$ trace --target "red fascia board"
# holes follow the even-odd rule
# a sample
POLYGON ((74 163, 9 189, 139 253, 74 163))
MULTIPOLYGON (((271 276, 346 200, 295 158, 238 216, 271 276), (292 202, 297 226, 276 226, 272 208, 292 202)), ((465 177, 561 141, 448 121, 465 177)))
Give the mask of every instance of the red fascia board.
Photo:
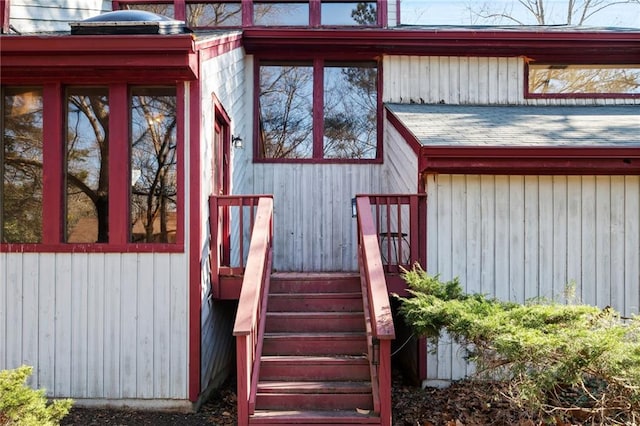
POLYGON ((242 34, 239 32, 237 33, 213 39, 208 39, 196 41, 196 48, 200 53, 200 59, 203 61, 216 57, 242 47, 242 34))
POLYGON ((146 36, 142 35, 130 36, 107 35, 93 36, 7 36, 1 37, 2 48, 0 52, 2 79, 26 77, 39 74, 40 76, 58 73, 69 76, 69 70, 73 69, 81 73, 84 67, 85 71, 99 74, 104 71, 121 70, 125 73, 135 74, 141 70, 156 71, 161 70, 165 73, 181 79, 195 79, 198 75, 198 61, 193 36, 189 34, 172 36, 146 36))
POLYGON ((423 173, 474 174, 542 175, 640 175, 640 147, 624 148, 612 147, 480 147, 423 146, 421 150, 419 169, 423 173))
POLYGON ((247 28, 244 32, 244 46, 249 54, 277 53, 286 50, 300 52, 368 52, 372 54, 402 54, 479 56, 530 56, 537 60, 579 59, 588 57, 592 60, 607 62, 620 62, 637 61, 640 54, 640 32, 582 32, 538 31, 479 31, 473 30, 459 31, 435 29, 431 30, 368 29, 364 30, 316 29, 278 29, 247 28))

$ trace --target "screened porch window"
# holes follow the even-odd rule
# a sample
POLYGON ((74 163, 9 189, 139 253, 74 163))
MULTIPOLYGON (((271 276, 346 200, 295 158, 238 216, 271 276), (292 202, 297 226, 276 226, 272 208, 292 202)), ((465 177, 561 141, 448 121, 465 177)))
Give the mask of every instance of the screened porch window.
POLYGON ((259 118, 257 158, 267 160, 330 161, 345 160, 373 160, 378 158, 378 79, 377 64, 373 62, 337 62, 316 60, 312 62, 261 62, 259 66, 259 90, 257 102, 257 113, 259 118))
POLYGON ((0 241, 4 243, 39 243, 42 239, 43 144, 43 96, 41 88, 26 87, 22 88, 3 88, 2 93, 3 100, 0 126, 2 130, 2 146, 0 150, 0 173, 3 183, 0 189, 0 241))

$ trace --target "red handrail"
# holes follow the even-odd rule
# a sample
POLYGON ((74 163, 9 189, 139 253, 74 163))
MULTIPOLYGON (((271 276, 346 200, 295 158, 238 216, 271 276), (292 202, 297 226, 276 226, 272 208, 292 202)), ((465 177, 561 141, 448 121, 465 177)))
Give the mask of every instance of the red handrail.
POLYGON ((381 425, 391 425, 391 342, 395 337, 395 332, 380 248, 378 241, 378 234, 371 211, 371 204, 368 196, 359 196, 356 201, 357 207, 358 229, 358 255, 363 293, 369 345, 369 358, 372 375, 372 384, 374 395, 374 410, 380 414, 381 425))
POLYGON ((237 360, 237 387, 238 425, 247 425, 255 403, 255 386, 257 382, 262 336, 264 332, 264 318, 263 313, 266 309, 266 298, 268 294, 272 255, 273 217, 273 199, 265 197, 261 197, 258 202, 248 255, 233 333, 236 338, 237 360))

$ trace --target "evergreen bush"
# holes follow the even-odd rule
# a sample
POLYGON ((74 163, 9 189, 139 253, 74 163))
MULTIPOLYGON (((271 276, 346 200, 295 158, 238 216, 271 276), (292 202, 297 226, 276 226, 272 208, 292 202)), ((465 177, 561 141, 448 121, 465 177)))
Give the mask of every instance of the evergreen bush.
POLYGON ((72 405, 72 399, 57 400, 48 403, 43 390, 34 390, 27 386, 26 381, 33 371, 31 366, 22 366, 16 369, 0 371, 0 426, 56 426, 65 415, 67 415, 72 405))
POLYGON ((640 423, 640 317, 623 318, 611 308, 600 309, 591 305, 563 304, 539 300, 522 305, 498 300, 477 294, 465 295, 457 278, 446 283, 417 266, 403 274, 413 297, 403 298, 400 310, 408 323, 417 333, 434 341, 445 331, 467 350, 469 360, 477 364, 478 372, 489 378, 509 381, 511 401, 525 409, 550 418, 588 421, 592 423, 636 425, 640 423))

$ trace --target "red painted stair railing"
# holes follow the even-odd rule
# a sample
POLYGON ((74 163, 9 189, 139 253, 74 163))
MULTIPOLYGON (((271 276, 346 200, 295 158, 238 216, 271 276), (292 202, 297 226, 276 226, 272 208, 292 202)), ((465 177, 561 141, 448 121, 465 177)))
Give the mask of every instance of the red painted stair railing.
POLYGON ((377 228, 374 224, 369 197, 357 197, 358 237, 358 255, 363 295, 364 309, 367 326, 369 359, 371 371, 374 402, 374 411, 380 414, 380 425, 391 425, 391 341, 395 339, 395 333, 385 276, 379 244, 377 228))
POLYGON ((261 349, 264 333, 266 300, 269 290, 272 256, 272 246, 273 202, 271 198, 264 197, 259 199, 247 260, 233 333, 236 338, 238 425, 247 425, 255 406, 255 398, 258 380, 261 349))

